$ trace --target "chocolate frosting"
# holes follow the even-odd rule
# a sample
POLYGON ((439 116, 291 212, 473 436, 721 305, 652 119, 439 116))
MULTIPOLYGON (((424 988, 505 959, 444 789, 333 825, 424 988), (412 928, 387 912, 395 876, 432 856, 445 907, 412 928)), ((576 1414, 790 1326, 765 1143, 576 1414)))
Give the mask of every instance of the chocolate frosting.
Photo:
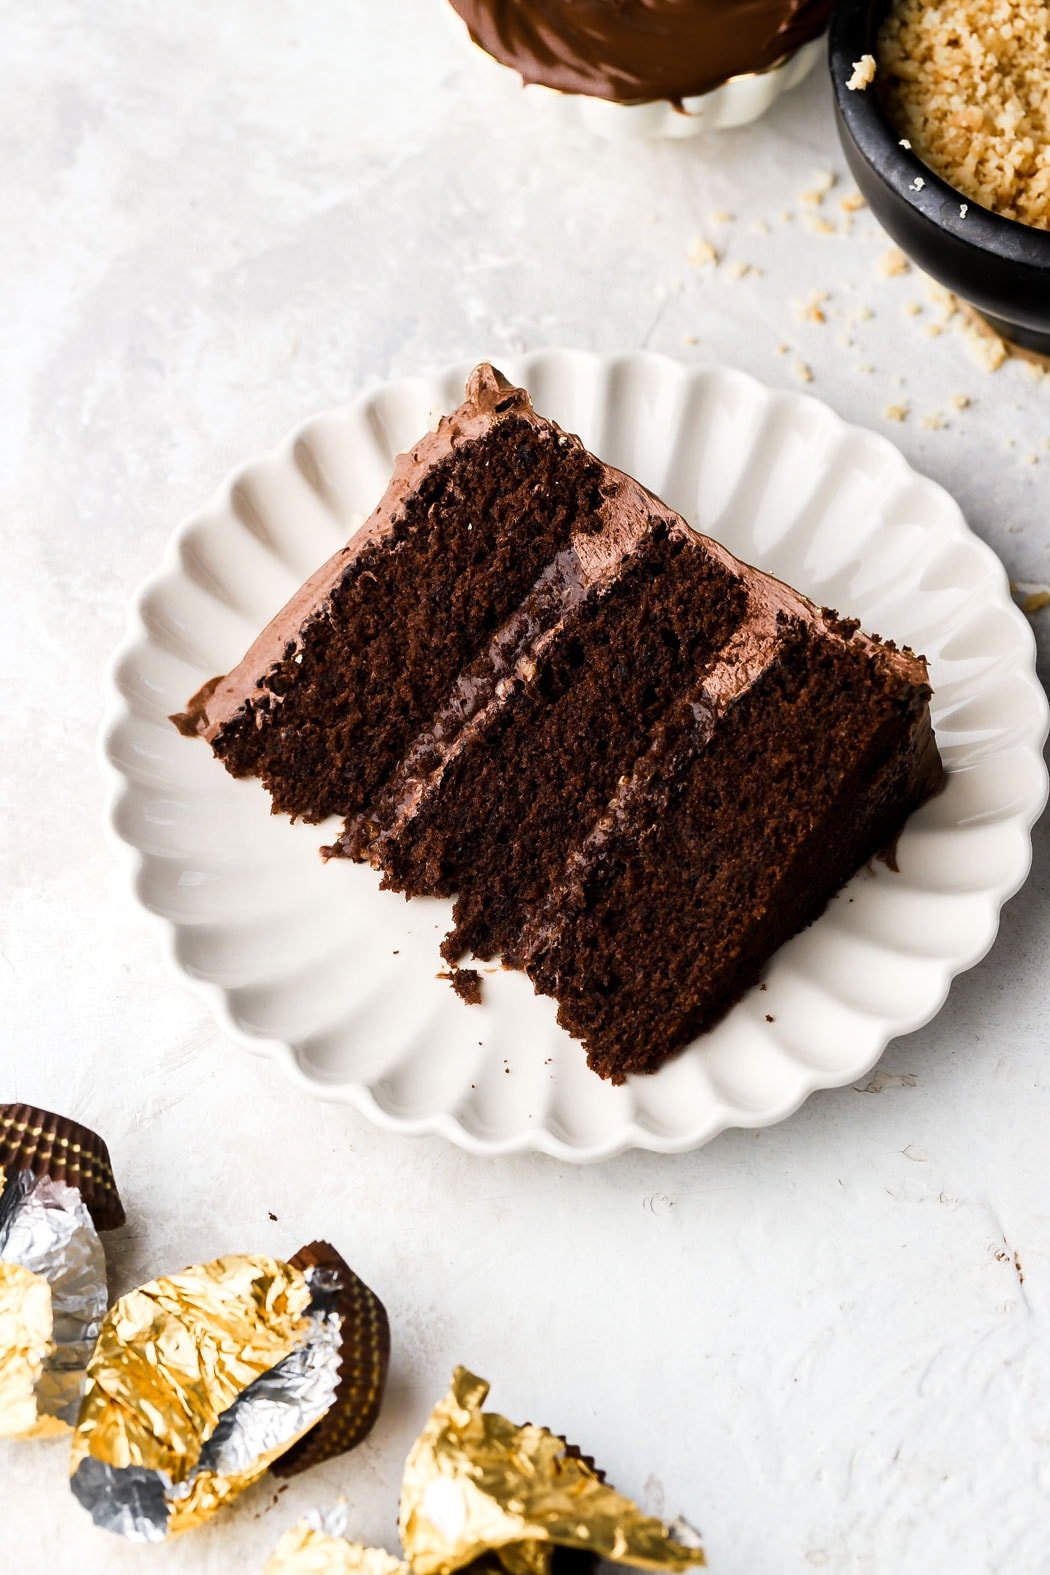
POLYGON ((621 102, 667 99, 677 102, 708 90, 737 75, 766 70, 824 30, 833 0, 450 0, 477 45, 520 74, 524 82, 621 102))
MULTIPOLYGON (((360 552, 393 532, 405 499, 416 489, 429 468, 447 457, 457 446, 484 435, 496 421, 513 416, 539 426, 549 425, 533 411, 527 391, 515 388, 487 362, 476 368, 468 380, 463 404, 406 453, 397 456, 393 476, 379 505, 352 538, 316 571, 262 631, 239 663, 227 674, 211 678, 190 698, 185 711, 170 718, 183 736, 201 736, 211 744, 225 725, 267 686, 267 680, 286 654, 300 644, 304 628, 314 619, 325 615, 333 592, 360 552)), ((280 699, 271 693, 272 703, 280 699)))

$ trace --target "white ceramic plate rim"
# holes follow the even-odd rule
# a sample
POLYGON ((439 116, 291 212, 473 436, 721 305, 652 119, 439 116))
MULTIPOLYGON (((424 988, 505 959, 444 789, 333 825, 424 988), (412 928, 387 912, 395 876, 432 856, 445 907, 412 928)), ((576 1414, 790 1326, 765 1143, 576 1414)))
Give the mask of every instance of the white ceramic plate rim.
MULTIPOLYGON (((1029 623, 1011 601, 1006 573, 993 551, 971 531, 956 503, 936 484, 912 470, 895 446, 882 436, 845 422, 813 396, 772 390, 737 370, 715 367, 689 368, 669 358, 642 351, 610 356, 572 350, 547 350, 501 360, 509 375, 527 386, 553 362, 587 368, 592 373, 614 366, 643 372, 646 367, 676 378, 727 376, 759 394, 813 409, 842 436, 853 434, 880 448, 915 485, 939 495, 942 527, 994 572, 1001 584, 1001 603, 1016 620, 1026 654, 1025 670, 1039 698, 1039 725, 1025 742, 1025 750, 1039 763, 1039 788, 1011 819, 1026 837, 1026 855, 1004 879, 987 887, 987 925, 973 946, 948 959, 923 958, 932 976, 936 961, 942 964, 936 986, 930 989, 921 1009, 883 1015, 878 1047, 834 1073, 793 1062, 797 1075, 791 1094, 762 1110, 730 1111, 675 1134, 656 1132, 632 1119, 598 1143, 573 1143, 544 1127, 526 1128, 507 1136, 488 1136, 469 1130, 453 1112, 439 1111, 415 1119, 384 1110, 367 1085, 352 1080, 337 1085, 316 1081, 301 1067, 291 1043, 250 1034, 234 1019, 223 987, 188 974, 177 958, 178 923, 142 904, 157 932, 169 971, 207 1007, 227 1035, 246 1050, 276 1060, 298 1088, 324 1100, 349 1103, 384 1130, 415 1135, 437 1134, 472 1152, 492 1155, 535 1151, 577 1162, 601 1160, 633 1148, 665 1153, 691 1151, 730 1127, 762 1127, 789 1117, 816 1089, 840 1087, 857 1080, 873 1067, 891 1039, 920 1028, 940 1011, 954 977, 977 963, 989 950, 997 933, 1001 907, 1023 884, 1031 865, 1031 828, 1047 802, 1047 775, 1042 755, 1050 720, 1046 697, 1035 675, 1035 642, 1029 623)), ((107 669, 105 710, 98 738, 98 755, 106 786, 106 831, 129 869, 136 892, 148 858, 120 834, 117 818, 128 779, 110 755, 108 742, 116 726, 129 716, 129 704, 117 682, 121 668, 147 633, 141 610, 148 596, 181 570, 180 550, 190 530, 215 509, 260 461, 289 461, 300 437, 318 421, 366 409, 386 391, 420 379, 408 378, 368 389, 347 406, 323 412, 298 426, 275 448, 229 474, 205 505, 181 523, 169 540, 159 568, 139 588, 131 602, 126 636, 107 669)), ((446 385, 464 379, 473 362, 436 372, 431 380, 446 385)))

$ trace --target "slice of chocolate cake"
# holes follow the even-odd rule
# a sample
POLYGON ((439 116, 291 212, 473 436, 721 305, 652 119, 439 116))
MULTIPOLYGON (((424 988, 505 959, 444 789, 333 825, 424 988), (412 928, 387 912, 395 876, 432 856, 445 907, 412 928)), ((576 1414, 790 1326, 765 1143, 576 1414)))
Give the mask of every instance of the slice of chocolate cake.
POLYGON ((537 989, 558 999, 560 1022, 585 1043, 591 1066, 610 1079, 652 1069, 727 1011, 780 943, 815 918, 833 893, 940 782, 924 661, 869 637, 698 534, 632 479, 593 458, 487 366, 471 376, 465 404, 400 462, 382 504, 352 542, 309 581, 230 675, 203 687, 176 725, 204 735, 234 774, 262 776, 278 808, 314 821, 338 812, 346 826, 334 852, 377 865, 386 884, 411 895, 456 895, 456 927, 443 949, 452 961, 467 950, 526 968, 537 989))

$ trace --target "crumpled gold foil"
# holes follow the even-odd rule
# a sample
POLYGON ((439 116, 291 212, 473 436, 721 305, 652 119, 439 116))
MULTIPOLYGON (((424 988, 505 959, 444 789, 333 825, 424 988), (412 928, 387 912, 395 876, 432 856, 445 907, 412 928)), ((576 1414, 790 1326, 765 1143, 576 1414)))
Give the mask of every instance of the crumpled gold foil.
POLYGON ((612 1561, 658 1571, 677 1572, 705 1563, 702 1550, 679 1542, 668 1529, 604 1483, 591 1465, 568 1451, 565 1441, 540 1426, 516 1426, 501 1415, 482 1410, 490 1385, 457 1366, 449 1395, 438 1404, 406 1461, 398 1522, 404 1551, 416 1575, 448 1575, 486 1554, 494 1554, 508 1575, 549 1575, 554 1547, 578 1549, 612 1561))
POLYGON ((51 1287, 45 1278, 20 1264, 0 1260, 0 1437, 29 1439, 59 1435, 69 1430, 68 1423, 39 1411, 37 1390, 46 1360, 54 1351, 51 1287))
POLYGON ((411 1575, 409 1565, 381 1550, 365 1546, 315 1528, 304 1522, 286 1531, 267 1562, 262 1575, 411 1575))
POLYGON ((70 1468, 75 1492, 99 1523, 144 1541, 197 1526, 260 1477, 270 1464, 318 1420, 313 1414, 297 1432, 254 1454, 238 1470, 217 1471, 201 1463, 202 1452, 224 1416, 249 1386, 303 1346, 309 1332, 310 1287, 302 1270, 267 1256, 232 1255, 150 1282, 120 1299, 106 1315, 88 1370, 87 1386, 74 1435, 70 1468), (137 1488, 153 1495, 153 1521, 149 1523, 134 1495, 137 1488))

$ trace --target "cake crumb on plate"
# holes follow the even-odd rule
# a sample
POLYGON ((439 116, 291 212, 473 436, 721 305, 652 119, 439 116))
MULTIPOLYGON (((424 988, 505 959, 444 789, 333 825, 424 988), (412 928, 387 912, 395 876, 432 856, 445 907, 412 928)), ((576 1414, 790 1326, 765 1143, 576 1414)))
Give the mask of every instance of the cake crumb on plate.
POLYGON ((437 977, 449 981, 453 989, 465 1003, 471 1005, 482 1003, 482 977, 476 969, 468 968, 455 968, 447 971, 440 972, 437 977))

